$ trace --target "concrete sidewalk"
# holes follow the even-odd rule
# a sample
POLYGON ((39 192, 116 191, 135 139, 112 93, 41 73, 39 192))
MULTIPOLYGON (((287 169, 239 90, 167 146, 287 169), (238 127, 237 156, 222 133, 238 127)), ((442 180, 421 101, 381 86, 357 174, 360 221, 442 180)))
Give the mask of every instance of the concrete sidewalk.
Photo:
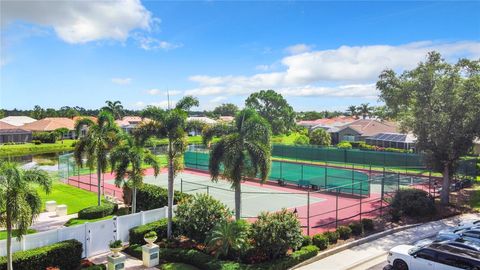
POLYGON ((353 247, 317 261, 296 269, 307 270, 336 270, 359 269, 367 269, 368 267, 366 263, 386 255, 389 250, 395 246, 401 244, 409 244, 425 238, 434 236, 438 231, 450 226, 456 225, 461 220, 480 218, 480 214, 465 214, 463 215, 423 224, 412 228, 397 232, 370 242, 353 247))
POLYGON ((77 214, 73 214, 64 216, 57 216, 55 212, 42 212, 37 218, 34 222, 31 228, 34 229, 39 232, 51 230, 60 228, 69 220, 73 218, 77 218, 77 214))

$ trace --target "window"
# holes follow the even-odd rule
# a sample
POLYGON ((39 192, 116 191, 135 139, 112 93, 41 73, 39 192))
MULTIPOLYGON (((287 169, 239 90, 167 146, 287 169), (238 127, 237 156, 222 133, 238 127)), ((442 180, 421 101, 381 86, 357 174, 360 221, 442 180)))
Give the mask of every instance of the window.
POLYGON ((418 258, 427 259, 425 260, 435 261, 436 254, 437 253, 431 250, 426 249, 422 249, 416 253, 416 257, 418 258))
POLYGON ((345 141, 354 142, 355 140, 355 136, 351 135, 344 135, 343 137, 343 141, 345 141))
POLYGON ((439 253, 437 259, 439 263, 455 267, 462 269, 472 269, 473 265, 470 263, 468 259, 460 257, 461 256, 456 256, 448 254, 439 253))

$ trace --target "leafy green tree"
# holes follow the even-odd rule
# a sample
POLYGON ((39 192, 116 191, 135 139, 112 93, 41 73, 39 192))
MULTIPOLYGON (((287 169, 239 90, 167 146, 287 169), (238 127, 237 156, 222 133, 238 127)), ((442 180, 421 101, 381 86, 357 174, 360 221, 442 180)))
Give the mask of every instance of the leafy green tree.
POLYGON ((18 164, 7 162, 0 162, 0 226, 6 228, 7 232, 7 270, 13 270, 12 259, 12 236, 13 228, 15 228, 15 233, 18 239, 27 233, 28 227, 32 225, 34 219, 40 214, 42 207, 41 199, 34 186, 39 186, 48 193, 50 192, 52 183, 50 177, 45 171, 35 168, 26 170, 21 168, 18 164))
POLYGON ((88 130, 85 136, 81 137, 75 146, 74 155, 76 163, 82 168, 84 164, 82 156, 86 156, 86 165, 92 169, 96 166, 97 173, 98 197, 98 205, 101 205, 101 181, 102 173, 106 172, 108 163, 108 154, 117 143, 119 130, 118 126, 116 125, 112 116, 108 111, 101 111, 96 122, 93 121, 89 118, 82 118, 75 123, 76 134, 80 134, 82 127, 87 126, 88 130))
POLYGON ((245 103, 246 107, 256 110, 262 117, 266 119, 271 126, 273 134, 277 135, 280 134, 284 134, 290 131, 295 125, 295 113, 293 109, 283 97, 282 95, 277 93, 273 90, 260 90, 262 91, 251 94, 247 99, 245 103))
POLYGON ((2 109, 0 109, 0 119, 5 117, 5 111, 2 109))
POLYGON ((401 121, 403 128, 412 132, 417 137, 416 148, 424 153, 428 165, 433 169, 443 173, 443 180, 441 194, 441 204, 449 204, 450 185, 451 177, 454 172, 457 163, 461 156, 465 155, 472 146, 474 138, 480 135, 480 60, 473 61, 462 59, 455 64, 450 64, 441 58, 440 53, 430 51, 425 62, 421 62, 416 68, 398 75, 392 70, 386 70, 381 73, 377 86, 381 93, 381 98, 387 106, 401 121))
POLYGON ((357 108, 359 116, 360 115, 362 115, 362 118, 365 119, 366 119, 367 116, 370 116, 373 109, 373 107, 369 106, 369 103, 365 103, 363 104, 362 104, 357 108))
POLYGON ((106 111, 110 112, 115 119, 120 119, 122 118, 124 114, 124 110, 123 106, 120 101, 108 101, 108 100, 104 102, 108 105, 102 108, 102 109, 106 111))
POLYGON ((386 106, 376 106, 378 107, 374 107, 372 114, 374 116, 382 120, 384 120, 392 118, 391 112, 389 110, 386 106))
POLYGON ((167 232, 168 238, 172 238, 172 225, 174 190, 174 178, 178 170, 180 170, 183 163, 182 158, 188 144, 187 139, 186 126, 188 113, 186 112, 193 106, 198 106, 198 99, 190 96, 186 96, 177 103, 175 108, 170 110, 165 110, 158 107, 150 106, 145 109, 142 113, 142 117, 150 118, 152 121, 141 124, 135 131, 135 135, 142 140, 146 140, 153 136, 159 138, 168 138, 167 158, 168 162, 168 221, 167 232))
POLYGON ((128 187, 132 188, 132 213, 136 213, 136 196, 137 190, 143 183, 143 177, 145 174, 145 168, 141 165, 145 164, 150 165, 154 170, 154 174, 155 178, 159 174, 160 168, 160 163, 154 155, 142 144, 140 140, 136 140, 130 135, 126 133, 123 133, 119 142, 112 150, 110 154, 110 161, 112 172, 115 172, 115 185, 119 187, 125 183, 125 179, 128 187))
POLYGON ((310 141, 309 137, 303 134, 301 134, 294 140, 294 144, 299 145, 306 145, 310 143, 310 141))
POLYGON ((64 116, 68 118, 72 118, 76 116, 79 116, 80 115, 78 111, 77 110, 73 108, 70 108, 64 112, 64 116))
POLYGON ((318 128, 309 133, 310 144, 322 146, 327 146, 331 145, 331 137, 329 133, 325 130, 322 128, 318 128))
POLYGON ((56 110, 52 108, 47 108, 45 112, 45 117, 57 117, 58 115, 56 110))
POLYGON ((357 107, 353 105, 352 105, 350 106, 349 106, 347 110, 347 114, 353 117, 359 116, 358 115, 357 107))
POLYGON ((64 140, 64 135, 69 133, 69 129, 64 127, 63 128, 59 128, 55 130, 55 132, 60 138, 62 142, 62 145, 64 140))
POLYGON ((271 132, 270 127, 266 120, 259 115, 252 109, 244 109, 238 113, 235 118, 234 129, 230 130, 228 135, 224 135, 217 143, 213 145, 210 152, 209 169, 213 181, 218 181, 218 178, 224 178, 232 183, 232 187, 235 191, 235 216, 238 221, 241 216, 241 182, 246 178, 259 176, 262 181, 266 181, 271 167, 271 159, 270 155, 271 151, 271 132))
POLYGON ((240 254, 246 250, 249 246, 248 239, 249 228, 250 226, 247 221, 243 220, 238 220, 234 221, 226 221, 219 223, 217 223, 210 233, 206 240, 207 244, 207 248, 209 252, 214 252, 216 258, 222 257, 223 258, 227 258, 232 257, 232 253, 240 254))
POLYGON ((303 112, 297 113, 297 118, 301 120, 315 120, 320 119, 325 117, 325 114, 322 112, 310 111, 306 111, 308 112, 303 112))
POLYGON ((238 107, 234 104, 230 103, 225 103, 221 105, 216 107, 213 111, 213 112, 215 115, 224 116, 235 116, 238 111, 239 111, 238 107))
POLYGON ((35 105, 33 110, 30 115, 33 118, 39 120, 44 118, 45 116, 45 110, 41 107, 39 105, 35 105))
POLYGON ((187 121, 186 126, 186 130, 189 132, 202 132, 204 128, 206 128, 208 125, 204 122, 196 120, 191 120, 193 121, 187 121))

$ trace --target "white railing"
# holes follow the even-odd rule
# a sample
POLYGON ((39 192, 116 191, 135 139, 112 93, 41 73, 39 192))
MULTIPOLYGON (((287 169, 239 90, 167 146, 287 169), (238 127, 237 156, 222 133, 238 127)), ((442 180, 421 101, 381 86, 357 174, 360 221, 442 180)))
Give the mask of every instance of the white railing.
MULTIPOLYGON (((83 244, 83 250, 82 257, 88 257, 97 255, 109 251, 109 242, 115 240, 121 240, 126 243, 129 239, 129 230, 134 227, 155 221, 167 217, 167 207, 155 209, 123 216, 115 217, 110 219, 68 227, 64 227, 57 229, 26 235, 19 241, 15 238, 12 239, 12 252, 23 251, 40 247, 71 239, 75 239, 83 244)), ((6 256, 6 240, 0 240, 0 256, 6 256)))

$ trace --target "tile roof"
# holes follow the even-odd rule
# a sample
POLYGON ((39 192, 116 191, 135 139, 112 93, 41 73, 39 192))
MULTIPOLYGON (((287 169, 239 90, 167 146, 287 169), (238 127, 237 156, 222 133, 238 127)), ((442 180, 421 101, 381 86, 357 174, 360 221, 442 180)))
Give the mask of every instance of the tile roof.
POLYGON ((63 117, 52 117, 48 118, 45 118, 22 126, 23 129, 34 131, 53 131, 59 128, 67 128, 70 130, 74 130, 74 126, 75 122, 72 119, 63 117))
POLYGON ((373 136, 379 133, 398 133, 398 128, 396 123, 387 121, 381 121, 373 119, 360 119, 346 125, 342 126, 341 130, 348 128, 350 128, 356 131, 363 136, 373 136))
POLYGON ((10 124, 3 122, 0 121, 0 134, 22 134, 27 133, 25 134, 31 133, 30 131, 26 130, 10 124))
POLYGON ((37 121, 36 119, 26 116, 7 116, 7 117, 0 119, 0 122, 2 122, 15 126, 21 126, 25 124, 30 123, 37 121))
POLYGON ((325 127, 340 126, 356 121, 357 119, 352 117, 344 116, 339 116, 337 117, 329 118, 325 118, 313 120, 303 120, 296 123, 299 125, 312 126, 320 126, 325 127))
POLYGON ((189 117, 188 116, 187 121, 197 121, 202 122, 208 124, 215 124, 217 121, 207 117, 203 117, 193 116, 194 117, 189 117))

